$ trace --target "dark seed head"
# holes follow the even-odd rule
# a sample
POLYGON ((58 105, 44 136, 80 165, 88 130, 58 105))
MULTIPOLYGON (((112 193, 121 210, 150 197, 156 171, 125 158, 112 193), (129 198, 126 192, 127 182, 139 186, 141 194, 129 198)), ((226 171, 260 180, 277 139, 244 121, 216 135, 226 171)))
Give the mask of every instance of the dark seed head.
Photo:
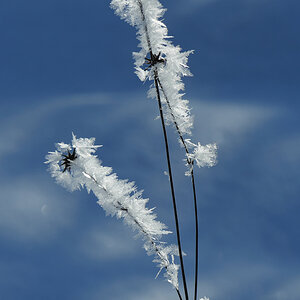
POLYGON ((61 161, 62 162, 61 164, 64 168, 62 172, 64 173, 66 170, 70 172, 71 168, 71 162, 75 160, 77 157, 76 153, 76 149, 74 148, 72 152, 72 154, 68 149, 68 154, 66 155, 62 155, 63 157, 61 161))
POLYGON ((157 55, 152 53, 151 51, 150 54, 150 59, 146 57, 145 60, 145 64, 149 65, 148 66, 145 70, 149 70, 148 69, 154 66, 158 63, 164 63, 166 59, 160 58, 161 53, 160 51, 157 55))

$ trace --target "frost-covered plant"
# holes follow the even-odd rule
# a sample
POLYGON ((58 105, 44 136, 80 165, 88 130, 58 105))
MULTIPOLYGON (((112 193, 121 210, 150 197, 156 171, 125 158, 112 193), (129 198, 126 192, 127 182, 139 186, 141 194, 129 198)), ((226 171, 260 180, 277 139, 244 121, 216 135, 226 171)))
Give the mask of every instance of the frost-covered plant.
POLYGON ((134 183, 127 180, 120 180, 115 173, 112 172, 112 168, 102 166, 101 162, 94 153, 99 146, 94 145, 95 138, 77 138, 73 134, 72 144, 58 143, 56 146, 57 150, 49 153, 46 157, 52 177, 61 185, 71 191, 77 190, 85 187, 88 192, 92 191, 98 199, 97 203, 105 210, 107 214, 123 219, 124 223, 133 228, 144 241, 144 247, 149 255, 155 254, 154 262, 158 264, 159 270, 158 275, 163 268, 166 271, 164 275, 177 291, 179 294, 178 279, 178 270, 179 266, 174 263, 174 255, 178 254, 177 246, 173 245, 167 245, 160 240, 162 236, 170 233, 164 224, 156 220, 156 216, 153 212, 153 209, 148 209, 146 206, 148 199, 142 198, 142 193, 138 191, 134 183))
MULTIPOLYGON (((110 5, 120 17, 124 19, 131 25, 137 28, 137 36, 139 40, 140 51, 133 53, 135 64, 136 73, 142 82, 147 79, 151 80, 159 78, 158 84, 165 92, 169 102, 172 112, 169 109, 165 111, 166 122, 170 124, 173 123, 173 118, 172 113, 176 119, 180 131, 184 134, 190 134, 193 122, 188 105, 188 101, 183 99, 183 94, 179 92, 184 90, 184 86, 181 80, 181 76, 190 76, 191 74, 187 66, 188 56, 194 51, 181 52, 181 47, 172 45, 169 39, 167 27, 162 23, 161 19, 165 11, 157 0, 113 0, 110 5), (153 62, 152 65, 155 68, 144 68, 145 58, 148 54, 153 62), (155 61, 156 56, 160 56, 160 61, 155 61)), ((149 96, 156 99, 156 87, 152 86, 149 91, 149 96)), ((166 99, 162 99, 163 105, 167 106, 166 99)))
MULTIPOLYGON (((217 146, 214 142, 214 144, 201 145, 199 141, 198 144, 195 144, 190 141, 190 139, 186 139, 185 141, 187 146, 192 149, 193 149, 193 152, 188 152, 187 155, 188 160, 189 160, 196 163, 199 168, 202 167, 211 167, 215 166, 217 162, 216 157, 217 146)), ((186 174, 187 176, 191 175, 189 171, 188 170, 186 174)), ((189 166, 189 164, 187 161, 186 165, 189 166)))
MULTIPOLYGON (((157 100, 159 109, 159 114, 162 126, 167 160, 177 240, 177 246, 167 246, 160 240, 163 235, 170 233, 162 223, 158 222, 151 209, 146 208, 147 199, 143 199, 133 183, 123 180, 119 180, 110 167, 104 167, 94 154, 98 146, 94 146, 94 139, 77 139, 73 136, 72 145, 61 143, 57 144, 57 151, 48 153, 47 158, 52 176, 62 185, 72 191, 84 187, 95 194, 99 203, 107 213, 123 219, 125 223, 134 228, 145 241, 144 246, 148 254, 154 254, 160 270, 165 269, 165 276, 177 291, 178 297, 182 299, 179 289, 178 276, 179 266, 174 263, 174 254, 179 256, 185 299, 189 300, 189 296, 185 273, 179 226, 179 222, 175 195, 166 125, 173 125, 179 137, 179 141, 185 152, 185 159, 188 170, 185 174, 191 178, 195 219, 195 253, 194 300, 197 300, 198 268, 198 223, 197 200, 194 173, 194 165, 211 167, 216 164, 217 148, 216 144, 201 145, 200 143, 193 143, 190 138, 192 132, 193 122, 188 100, 184 99, 182 76, 192 76, 187 65, 188 57, 193 51, 182 51, 180 47, 172 44, 167 28, 162 21, 165 10, 158 0, 111 0, 111 6, 120 17, 136 28, 140 51, 133 53, 135 64, 135 72, 141 81, 151 80, 148 96, 157 100)), ((209 300, 205 296, 199 300, 209 300)))
POLYGON ((213 166, 216 162, 216 152, 217 148, 215 144, 210 144, 203 147, 200 143, 196 144, 185 138, 186 135, 191 135, 191 131, 193 126, 193 119, 191 115, 188 100, 183 99, 184 85, 182 81, 182 77, 192 75, 189 70, 187 65, 188 57, 193 51, 188 51, 182 52, 180 47, 172 44, 166 25, 162 22, 162 18, 166 10, 162 6, 158 0, 111 0, 111 6, 117 15, 136 28, 140 51, 133 53, 135 64, 135 72, 141 81, 149 80, 153 82, 148 93, 149 97, 156 99, 158 101, 160 117, 162 125, 164 137, 170 182, 176 229, 177 239, 185 297, 189 299, 183 261, 178 216, 175 195, 168 141, 165 125, 173 124, 179 136, 179 140, 186 153, 186 162, 188 170, 185 174, 191 177, 195 218, 195 268, 194 291, 194 300, 197 300, 198 267, 198 224, 197 201, 194 174, 194 161, 199 167, 208 166, 213 166))

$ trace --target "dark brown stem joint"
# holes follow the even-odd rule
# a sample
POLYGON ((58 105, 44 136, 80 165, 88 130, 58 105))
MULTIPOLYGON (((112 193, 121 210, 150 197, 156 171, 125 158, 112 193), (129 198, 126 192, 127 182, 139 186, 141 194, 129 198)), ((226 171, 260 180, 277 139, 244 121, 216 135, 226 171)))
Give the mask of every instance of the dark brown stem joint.
POLYGON ((157 55, 152 53, 152 51, 150 51, 150 58, 145 57, 145 64, 149 65, 145 68, 145 71, 153 67, 157 64, 160 63, 164 63, 166 59, 160 58, 161 53, 160 51, 157 55))

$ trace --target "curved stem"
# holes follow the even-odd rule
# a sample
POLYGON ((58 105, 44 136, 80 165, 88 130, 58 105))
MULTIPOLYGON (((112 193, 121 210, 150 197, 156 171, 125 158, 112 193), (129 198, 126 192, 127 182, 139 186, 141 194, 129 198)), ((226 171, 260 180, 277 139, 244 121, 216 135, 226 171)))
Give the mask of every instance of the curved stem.
POLYGON ((194 300, 198 299, 197 298, 198 282, 198 268, 199 246, 199 232, 198 217, 197 200, 195 184, 194 173, 193 168, 194 162, 188 157, 189 151, 185 141, 179 127, 171 107, 169 100, 157 74, 157 80, 161 90, 162 90, 165 99, 174 123, 177 132, 179 136, 181 142, 185 150, 187 157, 187 162, 191 171, 191 178, 193 193, 194 207, 195 229, 195 270, 194 291, 194 300))
MULTIPOLYGON (((185 296, 186 300, 189 299, 187 286, 184 268, 183 258, 180 237, 179 224, 176 204, 174 188, 172 174, 170 158, 169 151, 167 136, 164 119, 161 101, 159 87, 159 81, 157 70, 157 68, 154 72, 154 78, 159 108, 162 125, 164 136, 168 166, 170 182, 172 197, 173 207, 175 220, 177 239, 179 253, 181 269, 182 277, 184 288, 185 296)), ((148 46, 150 54, 150 57, 153 57, 152 46, 145 17, 143 5, 141 0, 137 0, 138 4, 139 4, 140 10, 144 24, 144 28, 146 36, 148 46)), ((183 138, 182 139, 183 143, 186 147, 186 151, 188 151, 183 138)), ((197 254, 196 258, 198 266, 198 256, 197 254)), ((197 232, 197 239, 198 237, 198 230, 197 232)), ((198 223, 197 225, 197 231, 198 229, 198 223)), ((198 248, 196 252, 198 253, 198 248)), ((177 122, 176 125, 178 128, 177 122)), ((198 245, 198 239, 197 242, 198 245)), ((175 121, 175 116, 174 119, 175 121)), ((179 132, 179 127, 178 130, 179 132)), ((197 286, 196 289, 197 291, 197 286)))
POLYGON ((176 289, 178 296, 180 300, 183 300, 179 290, 177 289, 176 289))
POLYGON ((198 279, 198 266, 199 246, 199 236, 198 213, 197 204, 196 191, 195 186, 194 173, 193 169, 191 169, 191 176, 192 184, 194 199, 194 205, 195 225, 195 272, 194 299, 195 300, 197 299, 197 295, 198 279))
POLYGON ((187 286, 184 268, 183 258, 182 251, 180 235, 177 208, 175 196, 175 193, 173 181, 171 165, 169 150, 167 135, 162 107, 159 88, 158 83, 157 74, 157 70, 155 70, 154 73, 154 78, 159 108, 160 116, 161 121, 163 130, 165 145, 167 160, 168 168, 170 183, 172 198, 175 221, 176 229, 177 240, 179 252, 180 262, 183 282, 186 300, 188 300, 189 299, 187 286))

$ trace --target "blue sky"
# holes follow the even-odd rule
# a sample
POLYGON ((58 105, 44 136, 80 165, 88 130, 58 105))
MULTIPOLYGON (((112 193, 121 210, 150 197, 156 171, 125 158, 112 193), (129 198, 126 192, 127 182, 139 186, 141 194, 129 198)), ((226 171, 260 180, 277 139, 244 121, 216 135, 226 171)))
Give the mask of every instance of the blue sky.
MULTIPOLYGON (((148 83, 142 84, 133 72, 132 52, 138 48, 134 30, 113 14, 108 1, 28 0, 2 0, 0 4, 0 102, 0 298, 5 300, 66 299, 158 300, 175 298, 176 294, 162 278, 154 279, 157 269, 141 247, 142 243, 118 220, 106 216, 96 202, 96 198, 83 191, 72 193, 55 184, 43 164, 46 153, 53 150, 56 141, 70 142, 72 131, 79 137, 95 137, 97 143, 105 145, 97 153, 105 166, 111 166, 120 178, 132 179, 150 200, 149 205, 156 208, 157 217, 174 230, 174 223, 171 208, 163 144, 156 103, 146 98, 148 83)), ((195 49, 189 64, 194 77, 185 79, 186 91, 195 119, 193 139, 202 143, 216 142, 219 146, 219 163, 215 168, 196 170, 200 220, 200 296, 208 295, 211 300, 298 300, 300 295, 299 186, 300 149, 299 114, 299 1, 267 0, 170 0, 161 2, 168 9, 164 19, 176 44, 180 44, 184 50, 195 49)), ((171 127, 169 132, 175 176, 176 190, 181 219, 186 266, 191 288, 193 257, 193 231, 191 193, 188 178, 184 177, 183 152, 171 127)))

